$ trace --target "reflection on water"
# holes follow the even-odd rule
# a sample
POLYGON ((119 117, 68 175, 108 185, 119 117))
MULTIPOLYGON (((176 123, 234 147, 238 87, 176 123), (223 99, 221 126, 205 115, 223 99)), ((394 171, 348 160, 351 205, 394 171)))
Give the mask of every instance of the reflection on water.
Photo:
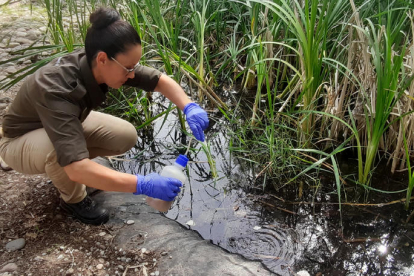
MULTIPOLYGON (((330 199, 330 195, 321 193, 316 195, 315 200, 318 204, 284 205, 265 196, 247 194, 243 188, 249 187, 254 175, 252 169, 233 157, 228 150, 229 143, 224 122, 212 118, 211 127, 207 134, 218 173, 217 179, 212 179, 205 154, 201 150, 201 146, 194 142, 188 156, 190 160, 187 169, 188 179, 173 206, 166 216, 197 232, 205 239, 231 252, 240 254, 249 259, 260 260, 272 271, 281 275, 291 275, 300 270, 306 270, 312 275, 414 275, 414 236, 413 232, 400 226, 399 222, 384 208, 371 209, 368 213, 364 210, 354 207, 344 207, 343 232, 339 224, 339 213, 336 205, 326 204, 330 199), (275 209, 271 205, 281 207, 275 209)), ((133 173, 147 174, 151 172, 160 172, 163 166, 172 164, 177 156, 185 152, 188 141, 181 133, 176 118, 171 115, 165 123, 162 118, 156 121, 153 129, 142 134, 136 147, 125 157, 126 161, 121 161, 114 164, 117 169, 133 173)), ((287 193, 281 197, 288 198, 287 193)))

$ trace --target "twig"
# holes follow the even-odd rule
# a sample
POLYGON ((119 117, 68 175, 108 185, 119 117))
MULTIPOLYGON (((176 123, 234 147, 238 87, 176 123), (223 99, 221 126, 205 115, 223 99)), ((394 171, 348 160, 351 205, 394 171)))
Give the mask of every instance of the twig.
POLYGON ((134 160, 130 159, 125 159, 119 158, 109 157, 107 158, 111 161, 115 160, 113 161, 121 161, 130 162, 134 160))
POLYGON ((273 161, 271 162, 260 172, 259 173, 256 177, 256 180, 271 164, 272 166, 273 161))
POLYGON ((261 203, 266 205, 280 210, 291 214, 297 215, 298 214, 292 211, 290 211, 286 209, 284 209, 279 207, 263 201, 261 200, 257 200, 261 203))
POLYGON ((191 136, 188 144, 187 149, 185 153, 186 157, 189 151, 190 147, 193 137, 191 136))
POLYGON ((224 102, 222 102, 222 101, 207 85, 206 88, 204 88, 198 83, 183 69, 182 68, 182 73, 194 84, 201 90, 202 90, 207 97, 217 105, 227 110, 228 108, 224 102))
POLYGON ((271 194, 269 195, 283 202, 285 202, 285 200, 281 198, 271 194))
MULTIPOLYGON (((243 71, 247 68, 245 67, 244 67, 236 62, 237 61, 233 61, 240 70, 243 71)), ((252 69, 248 68, 248 72, 252 74, 256 74, 255 73, 252 69)), ((232 58, 231 55, 226 52, 222 52, 225 54, 229 57, 232 58)))
POLYGON ((381 241, 381 239, 379 238, 360 238, 348 239, 344 239, 342 236, 342 240, 347 243, 360 243, 365 242, 369 240, 370 241, 381 241))
POLYGON ((144 270, 145 268, 145 273, 143 274, 147 275, 146 273, 146 269, 145 265, 149 264, 146 262, 139 265, 133 266, 127 266, 124 272, 123 271, 123 276, 125 276, 128 270, 129 269, 133 269, 143 267, 144 270))
MULTIPOLYGON (((324 162, 323 161, 322 165, 331 170, 334 171, 333 166, 324 162)), ((311 156, 301 152, 298 152, 301 154, 311 159, 316 162, 318 161, 317 159, 311 156)), ((340 176, 339 177, 340 179, 343 184, 347 184, 344 179, 340 176)))
POLYGON ((414 209, 409 216, 406 221, 407 224, 414 215, 414 209))

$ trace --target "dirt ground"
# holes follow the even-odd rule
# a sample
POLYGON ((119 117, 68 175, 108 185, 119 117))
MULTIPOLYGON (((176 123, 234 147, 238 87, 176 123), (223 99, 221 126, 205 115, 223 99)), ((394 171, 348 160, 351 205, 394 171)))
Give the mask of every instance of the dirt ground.
POLYGON ((143 248, 117 248, 113 242, 119 229, 124 226, 107 225, 99 226, 89 226, 74 220, 61 211, 58 206, 59 196, 55 189, 45 176, 28 176, 12 171, 6 172, 0 171, 0 199, 1 203, 0 230, 1 243, 0 256, 0 269, 11 262, 17 265, 17 271, 12 275, 146 275, 155 274, 157 261, 161 257, 156 252, 143 252, 143 248), (18 238, 24 238, 27 242, 23 249, 12 252, 5 251, 6 243, 18 238))

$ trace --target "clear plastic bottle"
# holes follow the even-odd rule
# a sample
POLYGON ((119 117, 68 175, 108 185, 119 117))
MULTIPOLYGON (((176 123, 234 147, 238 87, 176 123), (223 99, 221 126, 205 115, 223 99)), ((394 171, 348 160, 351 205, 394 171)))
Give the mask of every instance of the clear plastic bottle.
MULTIPOLYGON (((183 185, 186 180, 186 176, 183 171, 187 164, 188 160, 188 158, 184 155, 179 155, 174 164, 175 165, 165 166, 160 174, 161 176, 174 178, 179 180, 181 181, 183 185)), ((173 202, 174 201, 165 201, 163 200, 150 197, 147 197, 146 200, 147 204, 157 210, 161 212, 167 212, 170 208, 173 202)))

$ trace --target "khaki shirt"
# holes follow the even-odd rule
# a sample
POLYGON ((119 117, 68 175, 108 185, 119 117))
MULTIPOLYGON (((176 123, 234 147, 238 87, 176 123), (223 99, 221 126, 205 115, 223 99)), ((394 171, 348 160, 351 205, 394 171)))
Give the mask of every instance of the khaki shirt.
MULTIPOLYGON (((87 62, 84 50, 79 50, 65 56, 57 58, 38 70, 25 81, 3 119, 3 132, 5 137, 14 138, 39 128, 44 128, 50 139, 57 153, 58 162, 62 167, 89 157, 85 139, 83 133, 82 123, 89 114, 91 110, 101 105, 105 100, 108 88, 106 84, 98 85, 87 62)), ((139 65, 136 70, 134 79, 130 79, 124 84, 149 91, 154 91, 161 74, 158 70, 139 65)))

